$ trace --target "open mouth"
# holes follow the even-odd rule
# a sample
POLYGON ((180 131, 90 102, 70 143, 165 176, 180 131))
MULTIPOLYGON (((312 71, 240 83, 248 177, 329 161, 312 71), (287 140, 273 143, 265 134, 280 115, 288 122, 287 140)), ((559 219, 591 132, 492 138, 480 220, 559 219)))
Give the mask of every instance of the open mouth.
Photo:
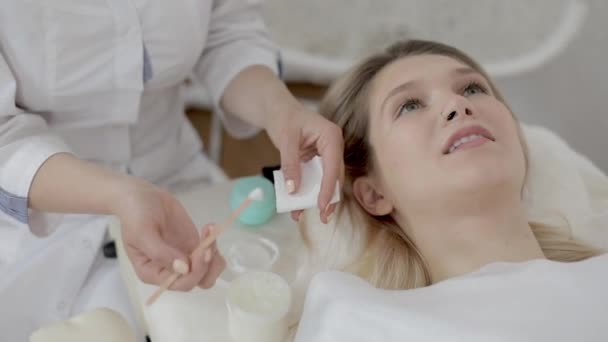
POLYGON ((444 146, 443 153, 444 155, 451 154, 457 151, 482 145, 490 141, 495 141, 495 140, 491 133, 486 129, 477 125, 463 128, 454 133, 448 140, 444 146))

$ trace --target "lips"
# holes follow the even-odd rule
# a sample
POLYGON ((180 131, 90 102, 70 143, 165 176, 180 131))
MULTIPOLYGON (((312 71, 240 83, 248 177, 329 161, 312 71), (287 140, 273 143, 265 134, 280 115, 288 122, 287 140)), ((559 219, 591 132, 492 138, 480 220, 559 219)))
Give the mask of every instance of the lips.
POLYGON ((490 132, 486 129, 479 125, 473 125, 461 129, 452 134, 444 145, 443 150, 443 154, 449 154, 457 150, 459 146, 471 141, 475 139, 486 139, 491 141, 495 141, 495 139, 490 132))

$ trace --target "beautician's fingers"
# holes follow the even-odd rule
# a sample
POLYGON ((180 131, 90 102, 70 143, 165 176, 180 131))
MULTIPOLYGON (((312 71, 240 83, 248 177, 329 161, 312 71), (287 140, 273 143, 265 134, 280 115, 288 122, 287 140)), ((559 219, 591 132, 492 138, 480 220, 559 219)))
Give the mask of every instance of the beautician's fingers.
POLYGON ((178 249, 168 244, 161 236, 158 230, 154 230, 149 233, 147 237, 142 237, 142 246, 143 252, 147 254, 153 261, 168 269, 172 269, 176 259, 186 264, 189 264, 189 256, 186 255, 178 249))
MULTIPOLYGON (((197 249, 208 249, 203 247, 202 242, 203 241, 209 236, 216 227, 217 226, 213 223, 208 223, 210 224, 207 224, 201 229, 200 234, 200 239, 196 248, 197 249)), ((212 243, 215 244, 215 241, 212 243)), ((203 254, 204 255, 207 253, 203 254)))
POLYGON ((334 215, 337 205, 335 202, 334 204, 330 204, 326 213, 325 214, 325 223, 328 224, 332 219, 334 215))
POLYGON ((340 188, 343 183, 344 172, 343 145, 342 133, 339 127, 332 124, 326 128, 319 138, 316 143, 318 152, 322 158, 323 176, 321 187, 318 199, 318 206, 321 213, 321 218, 324 223, 328 223, 328 218, 335 208, 335 205, 330 205, 331 200, 335 191, 337 184, 340 188))
POLYGON ((300 160, 301 132, 299 128, 293 128, 288 126, 281 131, 282 136, 280 141, 281 146, 279 147, 281 163, 281 170, 283 173, 285 180, 285 188, 289 194, 296 192, 299 187, 301 179, 301 165, 300 160))
POLYGON ((151 230, 147 235, 140 238, 132 243, 129 240, 125 241, 125 248, 131 259, 136 273, 143 282, 150 284, 161 284, 164 280, 161 275, 163 269, 172 269, 175 260, 180 260, 184 263, 189 264, 189 258, 177 249, 169 245, 161 238, 159 233, 155 230, 151 230))
POLYGON ((310 146, 309 148, 301 149, 300 154, 300 161, 303 162, 307 162, 309 161, 317 155, 316 147, 314 146, 310 146))
MULTIPOLYGON (((313 145, 306 148, 304 148, 300 149, 300 155, 299 159, 301 163, 304 163, 309 161, 317 155, 316 147, 313 145)), ((303 211, 304 210, 295 210, 290 213, 291 217, 294 221, 299 222, 299 219, 303 211)))
POLYGON ((291 212, 291 217, 294 221, 299 222, 301 216, 303 212, 303 210, 296 210, 291 212))
POLYGON ((159 285, 164 280, 158 275, 163 268, 163 267, 154 262, 147 256, 137 249, 125 244, 125 250, 129 257, 133 265, 134 271, 138 277, 141 281, 147 284, 152 284, 159 285))
POLYGON ((134 270, 136 274, 143 283, 154 285, 161 285, 173 272, 173 270, 168 269, 153 261, 149 258, 140 252, 137 252, 131 256, 132 263, 133 261, 134 270))
POLYGON ((205 276, 209 269, 210 264, 204 261, 204 255, 207 249, 198 249, 193 252, 191 259, 191 272, 178 278, 178 279, 171 288, 171 290, 182 291, 189 291, 196 287, 205 276))
POLYGON ((224 259, 218 251, 214 245, 211 263, 208 271, 203 278, 199 284, 200 287, 206 289, 212 288, 215 284, 217 279, 225 268, 226 264, 224 259))
MULTIPOLYGON (((205 256, 214 245, 213 245, 208 248, 203 248, 197 247, 193 252, 190 259, 191 265, 191 271, 186 275, 180 277, 171 288, 172 290, 185 291, 189 291, 198 285, 209 271, 210 267, 209 261, 205 260, 205 256)), ((210 224, 201 230, 201 240, 205 239, 210 234, 212 227, 210 224)))

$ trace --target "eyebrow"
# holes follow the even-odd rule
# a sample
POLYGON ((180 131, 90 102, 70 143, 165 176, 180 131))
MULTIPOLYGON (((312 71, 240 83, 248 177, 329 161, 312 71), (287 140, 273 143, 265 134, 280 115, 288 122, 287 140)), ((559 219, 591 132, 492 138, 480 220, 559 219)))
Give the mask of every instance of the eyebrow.
MULTIPOLYGON (((391 90, 383 101, 381 105, 380 112, 384 112, 384 108, 389 99, 395 95, 402 92, 414 87, 418 81, 409 81, 401 84, 391 90)), ((460 67, 449 72, 454 75, 464 75, 477 74, 481 75, 481 73, 476 70, 469 67, 460 67)))
POLYGON ((477 74, 483 76, 480 72, 476 70, 469 67, 459 67, 461 68, 457 68, 451 71, 451 74, 458 75, 462 75, 477 74))
POLYGON ((395 95, 402 92, 406 91, 407 89, 415 87, 416 83, 419 83, 416 81, 409 81, 404 83, 403 83, 392 89, 385 98, 381 104, 380 113, 384 113, 384 108, 389 99, 395 95))

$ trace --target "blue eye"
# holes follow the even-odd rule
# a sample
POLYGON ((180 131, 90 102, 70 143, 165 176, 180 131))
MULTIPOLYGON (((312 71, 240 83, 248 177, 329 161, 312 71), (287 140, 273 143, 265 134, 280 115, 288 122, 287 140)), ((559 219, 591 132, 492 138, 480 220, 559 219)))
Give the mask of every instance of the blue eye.
POLYGON ((411 112, 419 109, 423 106, 422 105, 421 101, 417 99, 410 99, 406 101, 405 102, 405 103, 400 106, 398 111, 398 115, 402 115, 404 113, 411 112))
POLYGON ((483 94, 487 93, 486 89, 482 86, 479 84, 475 82, 471 82, 464 88, 463 92, 463 96, 467 97, 470 96, 478 94, 483 94))

